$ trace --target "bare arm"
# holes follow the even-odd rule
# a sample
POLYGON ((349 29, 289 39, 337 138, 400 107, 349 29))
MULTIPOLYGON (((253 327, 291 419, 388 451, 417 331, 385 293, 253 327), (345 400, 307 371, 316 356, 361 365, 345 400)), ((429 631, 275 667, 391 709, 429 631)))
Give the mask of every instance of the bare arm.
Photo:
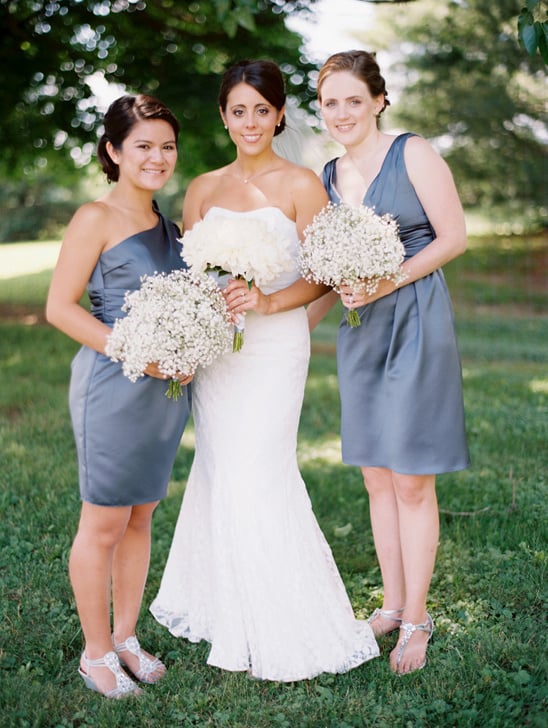
MULTIPOLYGON (((234 313, 242 313, 247 310, 255 310, 264 315, 287 311, 310 303, 330 290, 328 286, 308 282, 301 277, 291 285, 286 288, 268 295, 263 294, 257 287, 253 286, 244 303, 241 297, 242 281, 231 281, 226 288, 226 296, 228 305, 234 313)), ((296 225, 299 236, 302 240, 304 230, 318 212, 326 205, 328 200, 326 192, 318 177, 310 170, 299 168, 294 175, 292 182, 291 192, 294 203, 296 225)))
POLYGON ((314 301, 308 306, 307 311, 310 331, 312 331, 329 312, 339 300, 339 294, 332 290, 330 290, 314 301))
POLYGON ((67 228, 50 285, 46 306, 46 317, 49 322, 76 341, 92 348, 103 354, 110 329, 81 306, 80 302, 88 281, 106 242, 106 222, 108 215, 99 203, 87 203, 76 212, 67 228))
MULTIPOLYGON (((397 287, 402 287, 428 275, 463 253, 466 248, 466 233, 464 215, 452 175, 447 164, 433 149, 429 143, 419 137, 412 137, 407 142, 405 148, 405 158, 408 174, 434 231, 435 237, 424 249, 402 264, 402 268, 408 277, 397 287)), ((375 294, 353 293, 349 287, 343 287, 341 299, 345 306, 355 307, 369 303, 394 291, 396 287, 392 281, 382 280, 375 294)))
MULTIPOLYGON (((106 340, 111 331, 110 327, 100 321, 80 305, 86 286, 108 239, 109 215, 104 205, 97 203, 87 203, 77 210, 66 230, 58 260, 51 281, 46 306, 46 317, 49 322, 76 341, 95 350, 105 355, 106 340)), ((156 362, 150 362, 144 373, 150 376, 162 379, 166 378, 159 370, 156 362)), ((180 380, 185 384, 192 380, 181 372, 180 380)))

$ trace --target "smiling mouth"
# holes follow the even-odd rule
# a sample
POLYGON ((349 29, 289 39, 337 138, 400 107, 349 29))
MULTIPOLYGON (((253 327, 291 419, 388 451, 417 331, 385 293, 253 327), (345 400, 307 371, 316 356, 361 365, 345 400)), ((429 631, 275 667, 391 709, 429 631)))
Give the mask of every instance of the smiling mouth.
POLYGON ((257 142, 261 138, 259 134, 249 134, 245 135, 245 133, 242 137, 244 141, 251 143, 257 142))
POLYGON ((337 130, 342 131, 348 131, 354 128, 354 124, 341 124, 336 126, 337 130))

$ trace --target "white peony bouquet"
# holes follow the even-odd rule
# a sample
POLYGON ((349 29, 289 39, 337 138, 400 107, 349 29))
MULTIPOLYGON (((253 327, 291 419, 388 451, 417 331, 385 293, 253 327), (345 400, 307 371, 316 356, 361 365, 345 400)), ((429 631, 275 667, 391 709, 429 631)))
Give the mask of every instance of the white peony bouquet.
POLYGON ((124 374, 133 382, 142 376, 149 362, 157 362, 160 371, 172 377, 166 395, 176 400, 181 392, 180 382, 175 377, 177 373, 194 374, 199 366, 205 367, 230 349, 232 334, 229 315, 224 298, 215 283, 205 274, 197 275, 185 270, 176 270, 171 272, 142 276, 140 289, 126 292, 122 309, 128 316, 116 320, 107 341, 106 353, 113 361, 121 361, 124 374))
MULTIPOLYGON (((216 215, 199 221, 189 230, 185 232, 181 240, 183 247, 181 255, 191 270, 198 272, 214 272, 221 276, 228 275, 246 280, 250 288, 253 283, 259 288, 272 281, 283 272, 292 270, 294 263, 289 250, 289 240, 275 233, 264 221, 257 218, 216 215)), ((243 345, 245 317, 240 315, 235 325, 233 351, 239 351, 243 345)))
MULTIPOLYGON (((404 247, 399 237, 398 225, 390 215, 377 215, 372 208, 364 206, 354 207, 344 203, 336 205, 330 201, 304 231, 304 240, 301 246, 299 262, 302 274, 307 280, 328 285, 338 291, 341 285, 349 285, 357 290, 363 285, 368 295, 375 292, 381 279, 391 279, 397 284, 405 280, 406 274, 400 269, 404 258, 404 247)), ((355 327, 361 324, 356 310, 349 310, 346 315, 349 325, 355 327)))

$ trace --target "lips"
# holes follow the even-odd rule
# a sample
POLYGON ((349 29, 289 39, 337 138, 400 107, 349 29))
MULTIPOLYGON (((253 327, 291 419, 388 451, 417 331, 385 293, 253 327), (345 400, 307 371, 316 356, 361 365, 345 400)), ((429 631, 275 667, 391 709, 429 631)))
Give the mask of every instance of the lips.
POLYGON ((242 138, 245 142, 250 143, 255 143, 259 141, 261 137, 261 135, 257 134, 250 134, 246 135, 242 135, 242 138))

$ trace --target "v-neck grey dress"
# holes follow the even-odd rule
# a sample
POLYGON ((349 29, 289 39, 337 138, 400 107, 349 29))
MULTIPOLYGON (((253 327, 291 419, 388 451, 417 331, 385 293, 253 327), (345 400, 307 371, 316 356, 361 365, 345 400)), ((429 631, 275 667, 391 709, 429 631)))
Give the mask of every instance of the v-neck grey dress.
MULTIPOLYGON (((468 467, 470 463, 465 430, 461 367, 454 326, 453 310, 443 272, 439 270, 359 309, 361 327, 351 328, 343 318, 339 327, 337 347, 338 374, 341 402, 341 433, 343 461, 351 465, 388 468, 400 473, 421 475, 455 471, 468 467)), ((368 189, 363 202, 380 214, 389 213, 398 222, 406 258, 412 257, 433 240, 434 232, 407 174, 404 158, 404 146, 411 133, 397 136, 386 156, 379 173, 368 189)), ((324 165, 323 181, 331 201, 340 203, 341 199, 336 189, 336 158, 324 165)))
MULTIPOLYGON (((190 388, 185 386, 183 395, 176 402, 164 396, 169 383, 145 375, 133 383, 122 373, 122 365, 84 345, 73 359, 69 397, 70 409, 78 456, 80 491, 82 500, 98 505, 121 506, 144 504, 163 498, 166 494, 173 463, 190 410, 190 388)), ((142 275, 185 267, 180 254, 179 229, 160 213, 156 227, 133 235, 101 254, 87 287, 92 315, 112 327, 115 319, 126 315, 121 309, 126 291, 138 289, 142 275)))

